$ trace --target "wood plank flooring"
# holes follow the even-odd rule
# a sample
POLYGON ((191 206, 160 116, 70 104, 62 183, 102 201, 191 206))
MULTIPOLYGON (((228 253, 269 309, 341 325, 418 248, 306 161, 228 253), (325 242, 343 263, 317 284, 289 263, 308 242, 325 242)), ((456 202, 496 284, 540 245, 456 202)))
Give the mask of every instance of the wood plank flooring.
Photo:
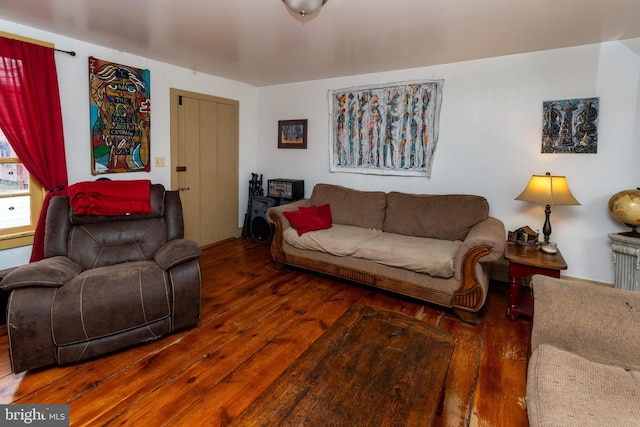
POLYGON ((456 344, 448 374, 443 415, 436 417, 435 426, 528 427, 525 405, 526 366, 531 322, 525 318, 512 323, 506 318, 507 285, 498 283, 492 284, 489 298, 480 323, 476 327, 462 323, 448 310, 343 281, 293 269, 274 270, 268 248, 246 239, 232 239, 205 249, 201 258, 202 280, 202 318, 199 326, 155 341, 78 365, 49 368, 15 375, 10 372, 6 334, 0 337, 0 403, 70 403, 71 425, 189 426, 196 425, 225 426, 245 408, 327 328, 354 304, 365 304, 410 315, 443 328, 454 336, 456 344))

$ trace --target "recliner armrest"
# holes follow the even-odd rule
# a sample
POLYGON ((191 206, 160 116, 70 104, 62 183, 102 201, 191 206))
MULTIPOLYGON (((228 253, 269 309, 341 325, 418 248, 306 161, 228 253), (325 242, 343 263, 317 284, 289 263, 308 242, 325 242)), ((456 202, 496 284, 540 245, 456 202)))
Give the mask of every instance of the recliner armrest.
POLYGON ((156 252, 154 259, 159 266, 163 269, 166 270, 184 262, 195 259, 201 256, 202 252, 199 246, 194 241, 183 239, 175 239, 167 242, 156 252))
POLYGON ((0 288, 6 291, 10 291, 14 289, 29 287, 61 287, 78 274, 82 272, 82 267, 67 257, 61 256, 55 256, 21 266, 12 271, 4 277, 0 283, 0 288))

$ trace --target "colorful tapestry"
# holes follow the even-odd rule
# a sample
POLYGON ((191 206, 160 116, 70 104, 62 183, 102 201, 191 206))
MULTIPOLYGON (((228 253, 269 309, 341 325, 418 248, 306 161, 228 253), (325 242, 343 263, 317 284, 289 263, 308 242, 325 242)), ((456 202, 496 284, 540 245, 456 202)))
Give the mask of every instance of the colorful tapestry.
POLYGON ((149 71, 113 63, 89 57, 90 107, 90 115, 92 154, 92 175, 120 172, 150 171, 150 75, 149 71))
POLYGON ((434 152, 438 137, 439 114, 442 97, 442 79, 390 85, 380 85, 329 91, 330 125, 330 168, 332 172, 346 172, 388 175, 430 176, 434 152))

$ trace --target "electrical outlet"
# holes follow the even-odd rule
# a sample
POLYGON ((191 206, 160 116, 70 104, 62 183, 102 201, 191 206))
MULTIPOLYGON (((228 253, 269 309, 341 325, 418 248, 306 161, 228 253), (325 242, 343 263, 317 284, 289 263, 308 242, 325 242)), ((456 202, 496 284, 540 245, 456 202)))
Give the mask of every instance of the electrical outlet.
POLYGON ((155 167, 165 167, 165 157, 155 157, 155 167))

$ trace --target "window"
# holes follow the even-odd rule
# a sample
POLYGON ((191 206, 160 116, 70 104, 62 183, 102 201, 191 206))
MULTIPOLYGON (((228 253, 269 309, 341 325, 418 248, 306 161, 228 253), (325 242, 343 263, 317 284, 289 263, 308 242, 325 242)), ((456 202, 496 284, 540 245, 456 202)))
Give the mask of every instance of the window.
POLYGON ((26 169, 8 142, 0 129, 0 249, 4 249, 33 244, 33 236, 42 206, 43 198, 43 190, 30 176, 26 169))

